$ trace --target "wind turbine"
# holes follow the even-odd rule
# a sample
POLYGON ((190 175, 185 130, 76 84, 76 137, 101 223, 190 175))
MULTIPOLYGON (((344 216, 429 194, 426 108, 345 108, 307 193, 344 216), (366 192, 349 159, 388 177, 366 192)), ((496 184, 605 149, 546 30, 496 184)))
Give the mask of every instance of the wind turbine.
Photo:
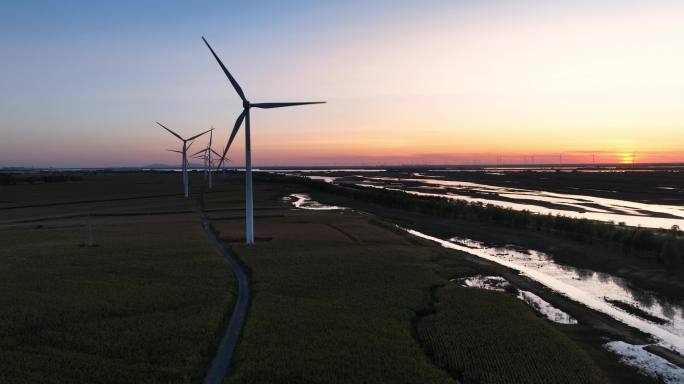
POLYGON ((197 152, 193 154, 192 153, 192 158, 204 160, 203 161, 204 178, 206 182, 208 179, 208 169, 207 160, 206 149, 202 149, 197 152))
MULTIPOLYGON (((180 154, 181 154, 181 167, 183 170, 184 166, 185 166, 189 165, 189 160, 183 155, 183 151, 170 149, 167 149, 167 151, 174 152, 180 154)), ((190 146, 195 142, 190 142, 187 146, 186 151, 189 150, 190 146)), ((183 186, 185 183, 185 177, 183 176, 182 181, 183 186)))
POLYGON ((207 147, 198 151, 192 155, 194 157, 200 154, 204 154, 200 158, 204 159, 205 180, 209 179, 208 180, 208 184, 210 191, 213 187, 213 180, 212 175, 213 169, 213 160, 212 155, 217 155, 215 156, 222 157, 212 148, 213 134, 213 125, 210 132, 209 142, 207 147))
POLYGON ((203 135, 212 130, 212 129, 203 132, 187 139, 184 139, 179 135, 165 126, 158 122, 155 122, 160 126, 178 138, 183 143, 182 148, 180 152, 182 156, 182 171, 184 190, 184 194, 186 198, 189 196, 188 189, 188 177, 187 170, 188 166, 187 149, 191 146, 193 141, 197 138, 203 135), (187 143, 190 142, 190 144, 187 143))
POLYGON ((202 159, 205 173, 205 180, 208 180, 209 188, 213 188, 212 175, 214 163, 214 159, 210 155, 213 154, 219 157, 222 156, 210 148, 205 148, 193 154, 193 158, 202 159))
POLYGON ((223 163, 226 154, 233 140, 244 119, 245 122, 245 173, 246 195, 246 244, 254 244, 253 223, 253 203, 252 180, 251 152, 250 129, 250 110, 252 107, 266 109, 294 106, 313 104, 320 104, 326 102, 288 102, 266 103, 250 103, 247 99, 242 89, 216 54, 205 38, 203 36, 202 39, 209 49, 233 87, 241 99, 243 104, 243 110, 237 119, 218 166, 219 169, 223 163))

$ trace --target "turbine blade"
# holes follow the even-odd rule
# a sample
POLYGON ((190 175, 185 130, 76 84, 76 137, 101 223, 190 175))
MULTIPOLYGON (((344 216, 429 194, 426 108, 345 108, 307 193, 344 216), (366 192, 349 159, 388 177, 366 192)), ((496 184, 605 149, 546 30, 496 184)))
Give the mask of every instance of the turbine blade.
POLYGON ((175 152, 177 153, 181 153, 182 155, 182 151, 177 150, 167 149, 167 151, 175 152))
POLYGON ((165 126, 158 122, 156 122, 158 125, 165 129, 172 134, 178 138, 178 139, 183 140, 183 138, 179 135, 165 126))
POLYGON ((191 141, 186 147, 185 149, 187 154, 187 150, 189 150, 189 149, 194 142, 195 141, 191 141))
POLYGON ((243 91, 240 86, 230 73, 216 54, 212 48, 204 37, 202 37, 203 40, 220 66, 221 68, 228 78, 235 90, 243 101, 247 101, 243 91))
POLYGON ((232 132, 224 150, 223 155, 221 155, 221 159, 216 169, 220 169, 225 159, 225 157, 243 121, 245 117, 247 111, 243 109, 243 111, 237 118, 232 132))
POLYGON ((208 148, 203 148, 205 149, 202 149, 191 155, 194 156, 201 153, 208 151, 208 148))
POLYGON ((211 149, 211 152, 217 156, 221 157, 221 154, 217 153, 215 150, 211 149))
POLYGON ((187 139, 189 142, 189 140, 193 140, 203 135, 212 130, 213 130, 213 128, 209 130, 208 130, 194 136, 187 139))
POLYGON ((252 107, 260 108, 265 109, 285 107, 294 106, 314 104, 318 104, 327 103, 324 101, 320 102, 291 102, 269 103, 259 103, 251 104, 252 107))

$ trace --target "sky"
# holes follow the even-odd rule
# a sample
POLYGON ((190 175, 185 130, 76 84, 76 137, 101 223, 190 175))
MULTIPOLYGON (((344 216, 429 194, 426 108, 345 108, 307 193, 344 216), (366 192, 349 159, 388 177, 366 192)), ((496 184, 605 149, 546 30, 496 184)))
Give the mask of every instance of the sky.
MULTIPOLYGON (((660 0, 496 1, 381 0, 367 1, 69 1, 4 1, 0 5, 0 166, 75 167, 136 166, 154 163, 179 163, 178 155, 166 149, 179 149, 180 142, 153 123, 159 121, 186 137, 215 126, 214 149, 221 150, 242 106, 239 99, 200 38, 205 36, 253 102, 326 100, 328 104, 252 111, 252 154, 255 165, 332 165, 626 162, 684 162, 684 2, 660 0)), ((234 165, 244 164, 244 140, 242 130, 228 153, 234 165)))

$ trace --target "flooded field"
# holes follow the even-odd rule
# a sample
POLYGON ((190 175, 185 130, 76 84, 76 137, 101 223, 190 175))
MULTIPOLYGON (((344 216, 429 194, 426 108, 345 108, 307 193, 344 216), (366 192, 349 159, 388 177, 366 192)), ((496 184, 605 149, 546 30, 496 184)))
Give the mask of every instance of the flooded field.
POLYGON ((556 323, 563 324, 578 324, 577 320, 568 314, 550 304, 538 296, 531 292, 518 289, 514 287, 506 280, 502 277, 498 276, 486 276, 479 275, 466 278, 456 279, 455 282, 463 286, 497 291, 510 293, 530 306, 549 320, 556 323))
MULTIPOLYGON (((277 172, 289 175, 301 176, 330 183, 345 183, 405 192, 416 195, 445 197, 450 199, 494 205, 541 214, 562 215, 575 218, 583 218, 632 226, 638 226, 654 228, 672 228, 674 225, 684 229, 684 205, 647 203, 629 200, 603 197, 599 195, 551 192, 541 189, 530 189, 492 185, 451 179, 443 174, 433 174, 429 171, 410 173, 409 177, 388 177, 381 171, 367 172, 363 170, 293 170, 277 172)), ((661 186, 656 189, 674 190, 683 193, 675 187, 665 187, 661 186)), ((567 187, 572 191, 574 187, 567 187)))
POLYGON ((518 271, 523 275, 573 300, 622 322, 652 336, 657 343, 664 347, 684 354, 684 323, 681 303, 677 304, 671 303, 649 292, 642 290, 630 290, 624 280, 609 275, 558 264, 542 253, 472 245, 480 243, 471 240, 461 239, 444 240, 410 229, 404 229, 409 233, 422 238, 436 242, 446 248, 459 250, 500 264, 518 271), (622 302, 637 310, 628 310, 615 302, 622 302), (665 322, 656 321, 640 312, 651 314, 665 322))
POLYGON ((289 201, 297 208, 312 210, 334 210, 347 209, 343 207, 325 205, 312 200, 308 194, 299 194, 295 193, 290 195, 283 198, 284 201, 289 201))
MULTIPOLYGON (((446 248, 462 251, 513 269, 523 275, 572 300, 650 335, 654 344, 684 355, 684 305, 680 302, 673 302, 650 291, 634 288, 624 279, 608 274, 558 263, 549 255, 539 251, 510 246, 504 247, 490 247, 475 240, 459 237, 454 237, 444 240, 411 229, 401 228, 412 235, 435 242, 446 248)), ((645 349, 649 345, 632 345, 619 340, 606 343, 604 347, 619 355, 624 363, 635 366, 647 375, 659 377, 668 383, 684 382, 684 370, 645 349)), ((550 321, 563 324, 577 324, 577 320, 547 302, 533 293, 515 288, 501 276, 484 276, 478 275, 453 281, 463 286, 507 292, 528 304, 550 321)), ((343 207, 325 205, 315 202, 307 194, 298 194, 290 200, 300 209, 343 209, 343 207)))
MULTIPOLYGON (((489 247, 480 242, 470 239, 455 237, 445 240, 439 239, 411 229, 406 229, 410 234, 440 243, 443 247, 460 250, 517 270, 526 276, 572 299, 653 336, 665 347, 684 353, 684 304, 671 302, 665 298, 645 290, 632 288, 626 280, 608 274, 557 263, 547 254, 534 250, 521 249, 517 247, 489 247)), ((324 205, 313 201, 307 194, 296 194, 296 200, 291 201, 296 207, 306 209, 344 209, 341 207, 324 205)), ((496 280, 490 279, 479 283, 485 287, 496 286, 496 280)))
POLYGON ((525 250, 509 247, 488 247, 478 241, 454 237, 447 241, 479 256, 484 256, 505 265, 513 265, 521 272, 548 286, 558 283, 571 287, 592 300, 584 304, 599 303, 598 307, 612 307, 612 310, 623 312, 623 316, 615 318, 633 326, 628 320, 631 316, 650 324, 640 330, 653 334, 649 329, 660 328, 659 334, 672 335, 669 339, 677 349, 684 352, 684 306, 680 303, 674 303, 649 291, 632 288, 628 281, 608 274, 557 263, 549 255, 533 250, 525 250), (526 271, 534 271, 533 277, 526 271))

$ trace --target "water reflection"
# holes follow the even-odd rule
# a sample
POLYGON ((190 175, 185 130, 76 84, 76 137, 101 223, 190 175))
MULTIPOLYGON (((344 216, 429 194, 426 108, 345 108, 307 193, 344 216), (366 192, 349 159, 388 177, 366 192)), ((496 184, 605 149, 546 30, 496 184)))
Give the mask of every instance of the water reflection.
POLYGON ((590 308, 608 315, 615 319, 654 337, 660 345, 684 355, 684 321, 681 305, 674 305, 653 294, 642 290, 642 295, 651 294, 651 299, 638 301, 632 293, 633 291, 623 279, 610 276, 602 276, 599 280, 600 273, 557 264, 545 254, 537 251, 521 252, 511 249, 488 247, 471 239, 456 238, 444 240, 410 229, 401 228, 409 233, 422 238, 436 242, 446 248, 462 251, 497 263, 518 271, 522 274, 569 298, 590 308), (658 324, 611 304, 606 299, 625 302, 650 315, 670 319, 664 324, 658 324), (650 300, 654 303, 650 306, 643 306, 650 300))
POLYGON ((549 320, 561 324, 577 324, 578 321, 565 312, 555 307, 538 296, 531 292, 518 289, 512 285, 504 278, 500 276, 489 276, 477 275, 471 277, 455 279, 454 281, 459 284, 466 287, 471 287, 502 292, 507 292, 513 295, 530 306, 549 320))
MULTIPOLYGON (((649 204, 623 200, 583 195, 568 194, 497 186, 468 182, 449 180, 423 173, 414 173, 408 178, 385 177, 373 175, 363 175, 371 170, 292 170, 277 172, 284 174, 307 177, 324 181, 329 183, 344 182, 365 186, 372 186, 401 191, 417 195, 446 197, 451 199, 495 205, 542 214, 563 215, 570 217, 587 219, 653 228, 671 228, 674 224, 684 228, 684 207, 664 204, 649 204)), ((374 174, 382 170, 372 170, 374 174)))
POLYGON ((346 209, 346 207, 334 206, 322 204, 316 201, 312 200, 308 194, 300 193, 294 193, 290 195, 283 198, 283 200, 287 201, 291 201, 293 205, 297 208, 311 210, 341 210, 346 209))
POLYGON ((668 384, 684 383, 684 369, 677 366, 660 357, 645 350, 644 346, 628 344, 622 341, 612 341, 604 345, 605 348, 619 355, 622 362, 635 367, 644 374, 653 378, 659 379, 668 384))
POLYGON ((534 250, 520 251, 511 247, 487 247, 482 243, 469 239, 454 237, 448 241, 458 244, 468 244, 470 249, 474 249, 491 256, 517 265, 526 268, 533 268, 548 277, 561 281, 610 304, 619 309, 652 322, 660 322, 663 328, 679 336, 684 336, 684 307, 680 304, 676 304, 652 292, 633 288, 627 280, 609 274, 557 263, 547 254, 534 250), (616 306, 615 302, 621 303, 616 306))
POLYGON ((417 195, 445 197, 452 199, 495 205, 542 214, 563 215, 570 217, 583 218, 608 222, 623 223, 632 226, 639 226, 655 228, 671 228, 674 224, 684 228, 684 207, 658 204, 649 204, 589 196, 554 193, 549 192, 500 187, 475 183, 426 178, 404 179, 381 177, 366 177, 364 183, 375 182, 375 185, 390 190, 395 190, 417 195), (423 192, 414 190, 424 186, 440 187, 432 192, 423 192))
MULTIPOLYGON (((509 267, 559 293, 590 308, 606 314, 617 320, 653 336, 660 345, 682 354, 684 353, 684 331, 683 310, 680 304, 675 305, 647 291, 631 289, 624 279, 602 273, 555 263, 549 256, 541 252, 513 247, 487 247, 482 243, 471 239, 455 237, 447 241, 413 230, 399 227, 412 235, 436 242, 447 248, 459 250, 509 267), (648 317, 638 317, 639 311, 648 316, 664 316, 670 321, 660 322, 650 321, 648 317), (631 306, 636 311, 628 311, 613 303, 631 306)), ((684 377, 684 370, 643 349, 644 346, 637 346, 618 341, 605 343, 606 348, 621 356, 624 363, 636 366, 646 374, 659 378, 668 383, 680 383, 684 377)), ((565 324, 576 324, 577 320, 566 313, 554 307, 532 292, 518 290, 517 297, 532 306, 550 320, 565 324)), ((475 276, 464 281, 464 285, 507 291, 510 285, 503 277, 491 276, 475 276)), ((306 194, 293 194, 283 198, 301 209, 344 209, 344 207, 328 206, 314 201, 306 194)))

